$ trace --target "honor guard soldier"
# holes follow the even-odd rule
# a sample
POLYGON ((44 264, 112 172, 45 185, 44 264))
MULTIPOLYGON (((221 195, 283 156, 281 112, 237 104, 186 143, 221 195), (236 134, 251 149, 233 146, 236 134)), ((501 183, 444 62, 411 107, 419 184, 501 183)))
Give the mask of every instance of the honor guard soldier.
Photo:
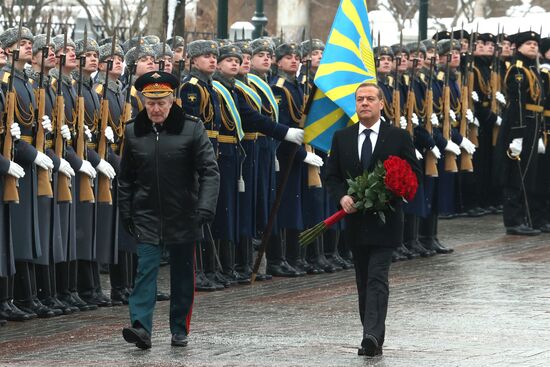
POLYGON ((162 60, 164 67, 164 71, 171 73, 173 72, 173 58, 174 54, 170 47, 167 43, 158 43, 151 46, 155 54, 155 61, 157 65, 159 65, 162 60))
MULTIPOLYGON (((278 214, 278 227, 285 231, 286 253, 283 251, 281 237, 272 240, 268 249, 267 258, 267 272, 272 275, 285 276, 297 276, 306 275, 304 271, 295 268, 295 265, 299 265, 300 253, 300 247, 298 241, 299 232, 304 228, 302 194, 303 184, 302 171, 304 163, 316 167, 320 167, 324 164, 322 158, 312 152, 307 152, 302 145, 296 147, 292 142, 282 141, 277 150, 277 158, 280 164, 279 181, 286 171, 291 170, 284 190, 278 214)), ((294 43, 282 43, 275 51, 278 69, 278 73, 271 83, 273 91, 279 105, 279 122, 287 126, 295 128, 303 128, 304 91, 296 76, 301 58, 300 47, 294 43)))
MULTIPOLYGON (((16 273, 13 286, 15 303, 20 309, 31 316, 50 317, 55 315, 54 311, 42 304, 37 297, 36 289, 34 261, 41 256, 40 224, 38 217, 37 191, 33 183, 36 179, 36 165, 47 170, 53 169, 53 162, 47 155, 36 150, 34 146, 34 133, 36 101, 34 97, 33 89, 24 72, 25 63, 31 62, 33 36, 29 29, 22 27, 7 29, 0 37, 0 42, 4 45, 4 49, 8 56, 8 63, 2 69, 0 73, 0 82, 8 104, 10 92, 15 104, 13 108, 13 116, 5 115, 6 126, 9 120, 18 124, 21 128, 21 139, 14 143, 15 149, 14 159, 22 166, 26 173, 25 177, 19 179, 18 193, 19 197, 19 204, 15 199, 10 207, 16 273)), ((42 116, 39 122, 45 121, 42 116)), ((10 111, 10 105, 5 111, 10 111)))
MULTIPOLYGON (((98 81, 95 88, 98 95, 103 96, 105 85, 109 88, 106 96, 109 102, 109 126, 114 133, 113 141, 110 145, 109 156, 109 161, 118 175, 120 167, 120 156, 123 138, 125 119, 124 113, 125 101, 122 84, 119 79, 123 71, 124 54, 122 48, 117 45, 113 48, 111 42, 99 47, 99 66, 98 81), (112 69, 107 73, 108 61, 112 63, 112 69), (107 74, 107 83, 104 82, 107 74)), ((118 220, 118 212, 114 205, 98 205, 98 218, 104 218, 103 228, 98 227, 96 234, 98 243, 110 243, 112 247, 117 249, 116 262, 109 263, 109 271, 111 286, 111 301, 114 305, 120 303, 127 304, 132 282, 132 254, 133 250, 131 246, 132 240, 127 238, 119 231, 118 220)), ((112 183, 113 204, 117 202, 117 179, 116 176, 112 183)))
POLYGON ((495 174, 499 184, 503 187, 503 216, 507 234, 520 235, 540 235, 540 229, 532 228, 535 224, 532 211, 533 197, 537 189, 539 152, 545 151, 544 139, 539 139, 544 109, 544 91, 537 65, 540 37, 536 32, 528 31, 515 34, 516 55, 515 59, 505 76, 504 82, 508 102, 504 111, 503 120, 496 147, 495 174))
MULTIPOLYGON (((73 84, 74 80, 71 74, 78 66, 78 62, 75 51, 76 47, 75 43, 61 34, 52 39, 55 46, 57 61, 56 68, 50 70, 51 86, 56 94, 56 101, 54 117, 54 122, 56 139, 54 148, 58 156, 64 156, 78 176, 65 183, 58 185, 57 201, 59 206, 62 238, 67 250, 67 261, 58 267, 57 278, 57 284, 60 300, 76 307, 83 311, 97 309, 98 305, 85 303, 78 295, 78 257, 76 236, 78 231, 77 226, 77 216, 76 212, 77 202, 81 200, 80 189, 80 183, 78 194, 76 190, 77 182, 84 180, 93 180, 97 174, 91 162, 87 160, 85 155, 92 154, 91 158, 96 164, 98 160, 94 159, 93 150, 85 149, 86 153, 79 154, 72 148, 73 136, 82 136, 85 142, 92 134, 88 131, 77 131, 81 135, 73 134, 77 129, 77 121, 78 115, 76 111, 78 96, 73 84), (68 196, 61 198, 62 190, 68 190, 68 196)), ((57 180, 62 180, 60 175, 57 180)))
POLYGON ((173 62, 174 66, 172 72, 172 74, 179 78, 181 83, 186 76, 188 72, 186 68, 185 47, 185 41, 183 37, 179 36, 175 36, 167 40, 166 43, 171 47, 173 54, 173 62))
MULTIPOLYGON (((125 61, 126 65, 135 65, 135 75, 134 80, 146 73, 156 70, 155 59, 155 54, 152 48, 145 44, 138 43, 138 45, 130 49, 125 56, 125 61)), ((125 88, 131 88, 132 117, 135 117, 144 107, 143 102, 143 98, 133 85, 126 85, 125 88)))
MULTIPOLYGON (((2 195, 0 219, 0 322, 0 326, 3 326, 7 320, 16 321, 22 321, 30 319, 31 315, 23 312, 13 305, 13 277, 15 273, 15 264, 13 254, 13 243, 10 234, 9 203, 3 201, 4 185, 4 177, 9 175, 16 179, 24 178, 25 172, 21 166, 13 161, 11 157, 0 156, 0 173, 3 178, 0 182, 0 195, 2 195)), ((0 87, 0 122, 2 125, 2 129, 5 129, 4 120, 5 105, 6 100, 2 89, 0 87)), ((7 57, 0 39, 0 68, 6 67, 7 62, 7 57)), ((13 129, 12 139, 17 139, 20 135, 20 127, 12 125, 13 129)))
MULTIPOLYGON (((216 42, 209 40, 197 40, 188 44, 187 53, 191 67, 191 71, 181 84, 179 94, 186 114, 197 117, 202 121, 217 156, 218 154, 218 138, 221 121, 220 99, 212 84, 212 76, 216 70, 218 51, 218 46, 216 42)), ((197 242, 197 252, 196 287, 199 291, 222 290, 224 286, 216 282, 211 282, 205 275, 205 262, 208 266, 208 270, 213 270, 215 255, 212 243, 212 238, 208 238, 206 243, 197 242)), ((206 227, 207 237, 210 237, 206 227)))

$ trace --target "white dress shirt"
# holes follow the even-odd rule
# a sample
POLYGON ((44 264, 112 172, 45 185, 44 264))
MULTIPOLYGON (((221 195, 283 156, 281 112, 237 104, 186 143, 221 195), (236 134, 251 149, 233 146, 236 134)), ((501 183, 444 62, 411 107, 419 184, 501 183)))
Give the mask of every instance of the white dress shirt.
MULTIPOLYGON (((380 128, 381 121, 379 119, 374 125, 370 127, 371 132, 369 138, 370 136, 370 139, 373 151, 374 151, 378 137, 380 128)), ((363 143, 365 139, 365 134, 362 132, 368 128, 364 126, 364 125, 359 122, 358 121, 359 126, 358 133, 358 151, 359 161, 361 161, 361 152, 363 143)))

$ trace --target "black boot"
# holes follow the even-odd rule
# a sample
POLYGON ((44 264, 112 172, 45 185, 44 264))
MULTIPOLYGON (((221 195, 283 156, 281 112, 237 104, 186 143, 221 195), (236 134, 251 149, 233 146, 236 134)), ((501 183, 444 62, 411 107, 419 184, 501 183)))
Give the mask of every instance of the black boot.
POLYGON ((431 248, 431 244, 435 235, 433 231, 433 224, 434 218, 439 214, 435 213, 431 213, 425 218, 421 218, 419 221, 419 232, 418 241, 422 246, 428 252, 428 256, 432 256, 437 253, 431 248))
POLYGON ((289 266, 295 270, 298 276, 302 276, 306 275, 306 272, 298 267, 301 262, 301 257, 300 246, 298 240, 300 231, 295 229, 285 229, 285 250, 286 248, 285 256, 287 264, 283 263, 283 266, 289 266))
POLYGON ((273 276, 286 277, 295 277, 299 276, 298 272, 291 266, 287 263, 284 254, 284 244, 280 235, 271 235, 269 245, 266 252, 267 262, 266 273, 273 276))
POLYGON ((435 217, 434 222, 434 226, 433 230, 434 234, 433 243, 433 247, 436 252, 442 254, 447 254, 451 253, 455 250, 454 249, 443 246, 440 242, 437 235, 438 233, 438 219, 439 218, 435 217))
POLYGON ((419 233, 419 218, 414 216, 406 217, 407 220, 405 222, 406 226, 412 226, 412 235, 405 244, 405 247, 412 253, 422 257, 429 257, 435 255, 435 252, 426 249, 422 245, 418 240, 419 233))

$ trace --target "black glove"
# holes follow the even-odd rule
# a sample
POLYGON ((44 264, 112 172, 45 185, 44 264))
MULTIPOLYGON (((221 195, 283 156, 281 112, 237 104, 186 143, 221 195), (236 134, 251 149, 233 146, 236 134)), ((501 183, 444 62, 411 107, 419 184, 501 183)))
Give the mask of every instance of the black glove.
POLYGON ((213 221, 214 217, 214 215, 210 212, 206 210, 202 209, 197 209, 195 212, 195 217, 196 223, 200 226, 202 226, 209 223, 213 221))

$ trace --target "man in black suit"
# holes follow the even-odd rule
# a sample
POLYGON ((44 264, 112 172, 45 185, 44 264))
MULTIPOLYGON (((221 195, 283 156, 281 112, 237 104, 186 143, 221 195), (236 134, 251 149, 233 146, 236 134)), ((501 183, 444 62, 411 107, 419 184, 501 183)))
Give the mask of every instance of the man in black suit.
POLYGON ((372 171, 378 161, 384 162, 391 154, 403 158, 410 164, 417 177, 421 174, 420 164, 416 158, 414 146, 408 133, 385 122, 381 122, 380 115, 383 108, 383 97, 381 89, 375 84, 363 83, 356 90, 356 109, 360 122, 354 125, 336 132, 333 138, 331 151, 327 166, 326 185, 330 193, 347 213, 346 220, 346 237, 353 252, 359 301, 360 318, 363 325, 363 338, 358 355, 376 356, 381 355, 385 334, 385 320, 387 311, 389 291, 388 276, 393 250, 402 243, 403 229, 403 214, 401 201, 393 203, 394 211, 386 212, 386 222, 382 223, 376 214, 358 212, 354 205, 354 199, 347 194, 348 186, 345 179, 358 177, 364 170, 372 171))

